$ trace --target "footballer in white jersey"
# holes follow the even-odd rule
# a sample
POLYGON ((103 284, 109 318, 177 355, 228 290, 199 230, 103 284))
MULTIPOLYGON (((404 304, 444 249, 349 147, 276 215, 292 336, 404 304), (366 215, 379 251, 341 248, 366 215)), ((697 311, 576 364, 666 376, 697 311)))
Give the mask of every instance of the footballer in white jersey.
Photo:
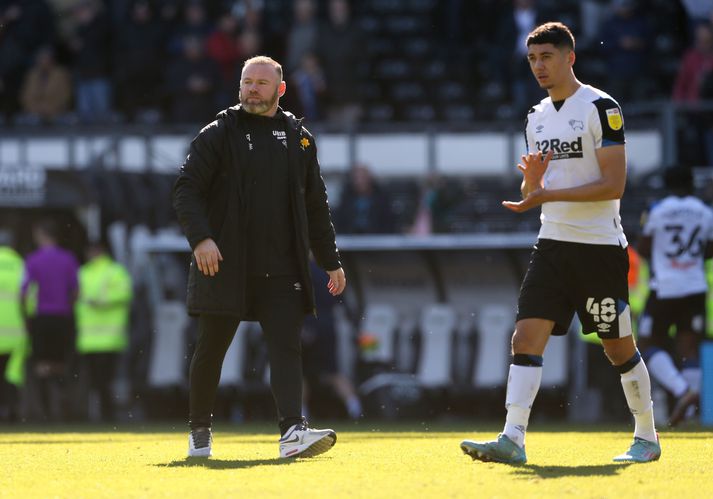
POLYGON ((670 194, 654 205, 646 216, 638 245, 639 253, 651 263, 650 291, 644 311, 639 321, 639 348, 653 378, 678 400, 669 415, 669 425, 673 426, 684 419, 690 407, 697 403, 700 389, 699 345, 705 334, 707 321, 706 304, 707 284, 703 262, 713 255, 713 211, 693 194, 693 178, 690 168, 674 167, 666 170, 664 179, 670 194), (675 327, 675 338, 670 338, 669 329, 675 327))
POLYGON ((626 182, 626 160, 623 115, 617 102, 604 92, 579 82, 573 73, 575 40, 568 27, 558 22, 548 22, 535 28, 527 37, 527 56, 530 68, 540 87, 548 92, 548 97, 532 108, 527 118, 526 133, 528 151, 518 166, 523 176, 521 201, 504 201, 502 206, 515 212, 522 212, 541 206, 542 226, 520 290, 515 331, 512 338, 512 363, 509 371, 505 403, 507 414, 504 429, 496 440, 484 442, 462 441, 461 449, 474 459, 515 464, 526 463, 525 438, 530 412, 541 382, 544 350, 552 334, 566 334, 576 312, 585 334, 595 333, 600 337, 607 357, 620 374, 626 400, 635 421, 634 441, 627 452, 614 458, 618 462, 645 462, 657 460, 661 453, 653 417, 649 375, 632 336, 627 277, 629 267, 626 238, 620 223, 619 204, 626 182))

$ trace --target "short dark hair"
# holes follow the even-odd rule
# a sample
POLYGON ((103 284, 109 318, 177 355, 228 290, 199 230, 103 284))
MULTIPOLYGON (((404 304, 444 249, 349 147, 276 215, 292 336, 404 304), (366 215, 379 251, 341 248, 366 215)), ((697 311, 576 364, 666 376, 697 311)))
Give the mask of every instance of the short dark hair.
POLYGON ((664 184, 666 188, 670 190, 692 192, 694 187, 694 183, 693 174, 691 168, 683 166, 672 166, 665 169, 663 177, 664 177, 664 184))
POLYGON ((528 47, 532 44, 545 44, 550 43, 559 48, 568 48, 574 51, 575 45, 575 39, 570 29, 564 24, 560 22, 548 22, 538 26, 530 32, 525 43, 528 47))

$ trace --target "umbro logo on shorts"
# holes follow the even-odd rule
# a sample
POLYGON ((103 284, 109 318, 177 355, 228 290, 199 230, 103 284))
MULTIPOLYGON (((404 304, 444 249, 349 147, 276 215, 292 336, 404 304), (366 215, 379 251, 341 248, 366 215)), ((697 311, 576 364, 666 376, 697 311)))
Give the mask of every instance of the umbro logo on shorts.
POLYGON ((302 289, 302 286, 300 282, 296 282, 293 284, 294 290, 299 291, 303 290, 302 289))

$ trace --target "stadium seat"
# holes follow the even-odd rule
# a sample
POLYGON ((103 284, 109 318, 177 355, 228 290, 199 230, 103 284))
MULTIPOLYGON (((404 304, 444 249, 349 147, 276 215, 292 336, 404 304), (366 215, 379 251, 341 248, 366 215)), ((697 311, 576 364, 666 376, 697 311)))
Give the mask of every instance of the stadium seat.
POLYGON ((476 325, 478 332, 478 343, 477 354, 473 376, 473 383, 476 387, 490 389, 506 385, 510 354, 510 339, 514 323, 515 310, 510 307, 492 304, 483 307, 477 317, 476 325))
POLYGON ((363 361, 373 363, 392 364, 395 359, 395 350, 396 332, 398 317, 394 307, 387 304, 372 304, 367 307, 364 313, 364 319, 360 326, 360 333, 362 345, 362 351, 361 356, 363 361), (368 347, 366 346, 367 338, 372 341, 368 347))
POLYGON ((452 307, 446 305, 434 304, 425 308, 422 314, 420 324, 420 351, 417 374, 419 381, 426 387, 430 388, 450 385, 452 380, 451 373, 453 361, 453 339, 456 323, 456 315, 452 307))
POLYGON ((185 305, 181 302, 174 300, 160 303, 155 309, 154 332, 151 348, 151 352, 147 382, 148 386, 152 388, 164 388, 183 387, 186 383, 185 377, 186 367, 186 341, 184 337, 184 332, 188 322, 188 317, 185 311, 185 305))

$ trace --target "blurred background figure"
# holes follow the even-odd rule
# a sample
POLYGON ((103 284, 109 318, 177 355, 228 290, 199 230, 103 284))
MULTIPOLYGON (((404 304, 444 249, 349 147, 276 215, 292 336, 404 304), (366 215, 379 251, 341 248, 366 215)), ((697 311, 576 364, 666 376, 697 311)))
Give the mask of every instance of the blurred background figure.
POLYGON ((361 402, 351 381, 339 371, 337 355, 337 335, 334 312, 338 300, 327 290, 328 277, 311 258, 310 269, 314 288, 317 317, 308 314, 305 318, 302 335, 302 349, 303 373, 305 380, 303 391, 303 415, 308 418, 312 407, 329 401, 330 397, 325 395, 324 390, 331 390, 342 402, 349 418, 355 420, 362 416, 362 407, 361 402))
POLYGON ((356 164, 351 168, 347 182, 342 191, 339 205, 334 216, 334 222, 337 232, 341 234, 364 234, 393 233, 395 229, 395 220, 388 197, 374 177, 368 166, 364 164, 356 164))
POLYGON ((84 0, 77 5, 73 11, 76 24, 76 30, 71 38, 69 43, 73 58, 72 68, 74 72, 76 89, 75 93, 77 114, 82 122, 91 123, 107 121, 110 117, 112 108, 113 86, 111 78, 111 34, 109 22, 102 9, 102 5, 92 0, 84 0))
POLYGON ((84 375, 88 383, 89 395, 97 394, 99 402, 99 420, 110 421, 116 419, 114 385, 121 353, 125 351, 129 342, 129 319, 132 295, 132 280, 127 270, 119 263, 113 260, 109 254, 105 242, 94 242, 89 245, 87 252, 87 262, 79 269, 79 297, 76 308, 77 328, 77 349, 84 375))
POLYGON ((25 72, 30 64, 34 55, 41 46, 54 42, 55 28, 52 13, 44 0, 7 0, 0 2, 0 64, 0 114, 10 119, 19 109, 19 94, 25 72))
POLYGON ((530 106, 546 96, 533 79, 526 59, 527 49, 525 42, 528 34, 537 25, 545 21, 548 14, 538 7, 536 0, 513 0, 510 8, 506 7, 500 17, 496 35, 496 42, 491 52, 492 60, 490 66, 496 70, 495 80, 499 82, 500 92, 504 92, 511 98, 510 111, 513 116, 519 116, 527 111, 530 106))
POLYGON ((27 322, 31 348, 31 371, 37 385, 41 413, 44 419, 65 420, 71 413, 69 402, 69 377, 75 357, 75 325, 73 308, 78 294, 78 263, 74 255, 58 245, 58 227, 54 221, 46 219, 33 226, 33 236, 37 249, 27 256, 21 292, 22 309, 27 322), (31 303, 36 299, 36 307, 33 311, 31 303))
POLYGON ((698 402, 701 383, 699 356, 700 345, 705 336, 707 320, 706 299, 708 288, 705 271, 705 261, 713 257, 713 210, 694 195, 693 175, 689 167, 669 167, 664 174, 664 180, 668 193, 643 217, 645 221, 639 241, 639 253, 651 263, 650 292, 644 312, 640 319, 638 345, 652 377, 676 399, 670 414, 669 425, 674 426, 683 420, 689 408, 698 402), (671 339, 670 330, 675 327, 675 339, 671 339))
POLYGON ((286 52, 285 73, 289 75, 297 70, 306 54, 315 52, 317 48, 319 28, 319 22, 317 17, 316 6, 314 0, 295 0, 293 11, 294 16, 292 26, 288 35, 288 39, 286 45, 286 52))
POLYGON ((293 113, 298 116, 302 116, 309 122, 313 122, 321 120, 323 116, 323 101, 326 90, 326 83, 322 69, 316 56, 311 53, 307 53, 303 58, 299 68, 292 73, 290 81, 293 92, 295 92, 297 99, 292 101, 295 105, 291 107, 293 113))
POLYGON ((206 57, 202 40, 194 36, 189 36, 183 40, 183 51, 168 68, 165 79, 166 90, 170 103, 170 115, 175 122, 186 123, 211 121, 216 113, 216 99, 221 79, 219 68, 214 61, 206 57))
POLYGON ((25 78, 21 91, 21 99, 23 115, 22 122, 27 123, 52 123, 58 118, 70 111, 72 96, 72 80, 70 72, 56 61, 53 48, 49 46, 43 46, 36 54, 34 65, 30 68, 25 78))
POLYGON ((151 4, 144 0, 138 0, 132 5, 115 41, 115 59, 116 63, 115 74, 118 107, 126 114, 127 119, 146 118, 155 114, 160 106, 161 68, 165 55, 166 30, 160 23, 151 4))
POLYGON ((325 98, 328 118, 331 122, 347 125, 355 123, 359 118, 361 114, 360 98, 358 85, 363 65, 363 53, 364 41, 361 30, 351 19, 350 7, 348 0, 330 0, 328 6, 328 18, 319 31, 317 53, 324 72, 325 86, 325 98))
POLYGON ((222 78, 219 93, 217 107, 221 109, 228 107, 234 103, 236 91, 236 83, 234 79, 242 54, 239 36, 240 20, 231 10, 227 10, 218 18, 216 28, 208 37, 206 41, 206 55, 219 65, 222 78))
POLYGON ((621 103, 625 103, 646 98, 651 93, 648 73, 649 67, 649 48, 652 42, 652 31, 647 19, 639 13, 639 8, 637 0, 614 0, 612 3, 613 13, 603 21, 599 37, 608 72, 608 92, 621 103))
POLYGON ((408 232, 415 235, 427 235, 433 233, 447 232, 449 218, 453 210, 464 198, 462 190, 459 186, 447 181, 444 177, 435 173, 429 175, 423 180, 420 190, 419 202, 412 225, 408 232))
POLYGON ((13 360, 22 355, 25 347, 26 337, 20 304, 20 294, 24 265, 21 257, 12 246, 12 236, 10 232, 0 229, 0 422, 16 421, 18 414, 18 391, 16 385, 19 381, 17 377, 17 369, 13 369, 13 360))
MULTIPOLYGON (((713 99, 713 26, 708 22, 702 22, 695 27, 693 45, 683 55, 676 78, 673 91, 673 98, 674 102, 694 104, 700 101, 713 99)), ((690 117, 693 126, 693 133, 697 133, 696 141, 702 144, 705 161, 706 165, 713 165, 713 120, 708 112, 690 117)))

